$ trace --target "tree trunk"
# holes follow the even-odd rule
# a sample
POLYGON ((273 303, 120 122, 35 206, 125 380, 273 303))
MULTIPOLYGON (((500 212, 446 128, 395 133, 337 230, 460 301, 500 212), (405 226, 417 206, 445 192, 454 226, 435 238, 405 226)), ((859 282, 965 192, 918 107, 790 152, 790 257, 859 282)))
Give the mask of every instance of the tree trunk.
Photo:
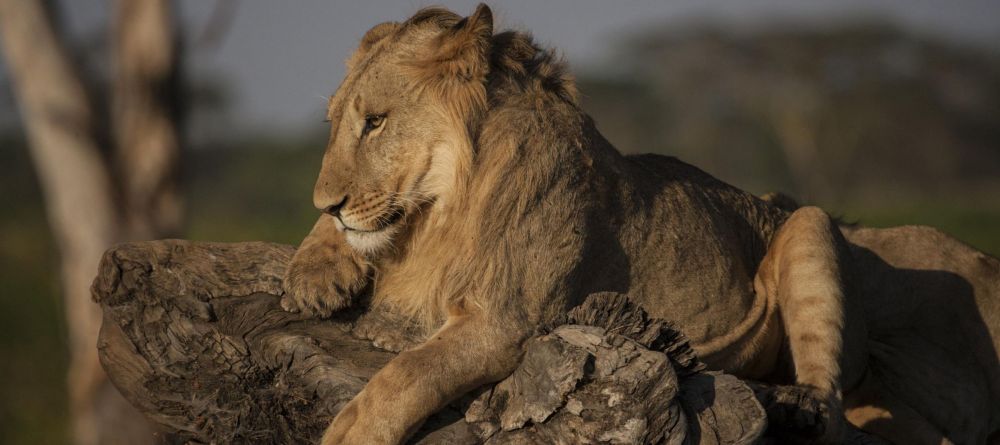
POLYGON ((169 0, 116 0, 115 63, 113 121, 118 165, 123 184, 123 206, 129 239, 147 239, 175 235, 181 222, 181 208, 175 180, 180 147, 178 126, 179 118, 179 56, 173 16, 169 0))
MULTIPOLYGON (((330 420, 394 354, 377 348, 364 339, 394 334, 404 341, 417 341, 404 321, 389 313, 365 312, 363 307, 327 320, 315 320, 282 311, 278 303, 285 267, 295 249, 291 247, 264 243, 217 244, 171 240, 120 245, 106 254, 92 289, 105 314, 98 350, 112 381, 133 404, 164 428, 166 443, 315 443, 330 420)), ((563 324, 544 331, 527 343, 522 364, 509 378, 467 396, 431 418, 411 441, 420 444, 595 443, 742 444, 760 443, 766 428, 766 413, 750 388, 732 375, 705 371, 681 333, 662 320, 650 319, 622 294, 596 294, 570 313, 563 324)))
POLYGON ((78 445, 98 444, 102 436, 100 416, 129 408, 107 381, 99 364, 95 344, 100 324, 100 311, 91 304, 87 288, 103 251, 113 244, 120 226, 110 173, 102 158, 96 139, 94 109, 58 35, 43 3, 36 0, 0 0, 0 29, 16 96, 26 128, 33 161, 43 190, 51 228, 60 250, 62 283, 69 335, 70 362, 67 381, 73 437, 78 445))
POLYGON ((35 166, 44 194, 49 222, 60 251, 61 275, 69 336, 70 364, 67 380, 73 441, 79 445, 148 443, 151 432, 146 421, 120 395, 107 380, 95 348, 101 317, 100 310, 90 302, 89 285, 104 250, 121 240, 157 238, 176 230, 180 212, 173 183, 178 147, 177 131, 170 101, 175 95, 176 48, 168 2, 164 0, 120 3, 115 99, 116 163, 109 163, 102 153, 100 124, 107 121, 99 116, 70 57, 47 3, 41 0, 0 0, 0 35, 35 166))

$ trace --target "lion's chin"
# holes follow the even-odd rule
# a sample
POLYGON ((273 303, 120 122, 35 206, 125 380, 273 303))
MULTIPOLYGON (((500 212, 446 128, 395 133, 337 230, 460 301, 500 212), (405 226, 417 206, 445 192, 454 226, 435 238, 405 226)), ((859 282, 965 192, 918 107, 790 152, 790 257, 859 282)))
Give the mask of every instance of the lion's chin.
POLYGON ((373 254, 387 248, 391 245, 393 237, 399 231, 399 226, 395 225, 391 225, 377 231, 368 231, 346 230, 345 235, 347 241, 350 246, 357 251, 366 254, 373 254))

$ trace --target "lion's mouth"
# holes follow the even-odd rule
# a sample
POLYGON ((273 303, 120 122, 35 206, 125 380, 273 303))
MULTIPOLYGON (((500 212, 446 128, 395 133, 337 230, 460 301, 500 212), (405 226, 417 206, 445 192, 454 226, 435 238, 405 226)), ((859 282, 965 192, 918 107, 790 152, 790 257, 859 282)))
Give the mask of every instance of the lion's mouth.
POLYGON ((337 219, 342 226, 345 232, 366 233, 375 233, 380 232, 394 225, 402 219, 404 215, 404 211, 402 207, 394 207, 382 215, 376 218, 375 226, 372 228, 353 227, 349 225, 338 215, 337 219))

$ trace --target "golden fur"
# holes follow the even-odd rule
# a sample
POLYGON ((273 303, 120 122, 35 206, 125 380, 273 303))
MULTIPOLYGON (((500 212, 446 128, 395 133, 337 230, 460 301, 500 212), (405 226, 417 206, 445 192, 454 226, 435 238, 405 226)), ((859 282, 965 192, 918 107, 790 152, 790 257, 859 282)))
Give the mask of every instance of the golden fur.
MULTIPOLYGON (((996 414, 984 414, 965 424, 930 415, 926 401, 910 398, 885 381, 886 370, 907 374, 880 356, 877 320, 866 313, 882 295, 873 280, 855 279, 854 260, 858 247, 847 243, 833 221, 819 209, 788 204, 778 207, 728 185, 676 159, 653 155, 622 156, 602 136, 580 107, 573 81, 560 61, 521 32, 493 33, 492 12, 482 4, 469 18, 436 8, 422 10, 405 22, 380 24, 367 33, 348 62, 348 74, 329 102, 330 139, 314 192, 314 205, 325 212, 297 252, 286 276, 283 308, 324 316, 347 305, 367 285, 376 303, 422 320, 431 333, 424 344, 397 355, 337 417, 324 435, 324 443, 401 443, 433 412, 470 389, 506 377, 520 361, 521 345, 538 327, 555 324, 588 294, 598 291, 627 292, 653 315, 676 320, 708 365, 747 377, 791 384, 826 404, 833 414, 811 432, 789 431, 790 435, 836 443, 841 434, 841 387, 850 421, 893 439, 930 443, 943 437, 982 438, 996 428, 996 414)), ((908 374, 907 383, 936 384, 940 381, 908 374)))

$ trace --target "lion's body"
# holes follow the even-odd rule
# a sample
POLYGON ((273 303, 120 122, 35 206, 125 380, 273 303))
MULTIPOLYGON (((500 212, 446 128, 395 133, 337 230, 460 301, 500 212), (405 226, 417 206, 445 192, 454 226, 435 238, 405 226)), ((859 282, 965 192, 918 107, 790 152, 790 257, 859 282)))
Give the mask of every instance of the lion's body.
MULTIPOLYGON (((817 208, 785 211, 675 159, 661 156, 623 157, 603 138, 577 104, 572 82, 561 65, 524 35, 510 32, 493 35, 488 8, 464 20, 441 10, 422 11, 404 24, 382 24, 370 31, 349 63, 350 72, 330 104, 331 140, 314 194, 317 207, 326 211, 296 255, 289 270, 285 308, 324 314, 349 304, 351 296, 370 280, 375 302, 421 319, 436 330, 425 344, 403 353, 381 371, 332 424, 323 443, 398 443, 432 411, 474 387, 506 376, 520 360, 520 344, 540 326, 555 324, 588 294, 602 290, 628 293, 653 315, 677 321, 705 362, 739 375, 806 387, 833 410, 839 409, 841 386, 883 389, 884 380, 869 378, 868 355, 878 358, 879 347, 869 345, 866 325, 881 321, 864 313, 885 294, 870 279, 852 288, 848 246, 831 220, 817 208)), ((974 438, 994 427, 985 420, 958 425, 946 418, 929 430, 975 429, 974 438)), ((826 424, 825 439, 836 439, 837 415, 826 424)), ((926 417, 926 400, 905 399, 926 417)))
MULTIPOLYGON (((457 302, 491 308, 514 301, 520 306, 527 304, 526 322, 539 325, 554 323, 592 291, 613 291, 628 293, 654 315, 676 319, 696 345, 732 332, 755 302, 752 279, 773 232, 788 215, 675 159, 660 156, 622 157, 602 140, 580 139, 580 146, 567 145, 560 136, 533 147, 518 139, 532 133, 506 125, 499 127, 507 140, 480 150, 480 157, 508 157, 483 163, 483 176, 497 178, 494 184, 477 183, 486 193, 456 202, 427 219, 434 229, 414 233, 400 256, 384 259, 375 281, 376 302, 387 303, 439 325, 448 315, 448 308, 457 302), (531 177, 557 179, 540 191, 520 186, 519 181, 531 177), (558 165, 561 172, 537 171, 542 165, 558 165), (601 159, 587 166, 583 158, 601 159), (511 193, 500 199, 488 195, 511 193)), ((514 115, 509 117, 522 125, 531 117, 514 115)))

